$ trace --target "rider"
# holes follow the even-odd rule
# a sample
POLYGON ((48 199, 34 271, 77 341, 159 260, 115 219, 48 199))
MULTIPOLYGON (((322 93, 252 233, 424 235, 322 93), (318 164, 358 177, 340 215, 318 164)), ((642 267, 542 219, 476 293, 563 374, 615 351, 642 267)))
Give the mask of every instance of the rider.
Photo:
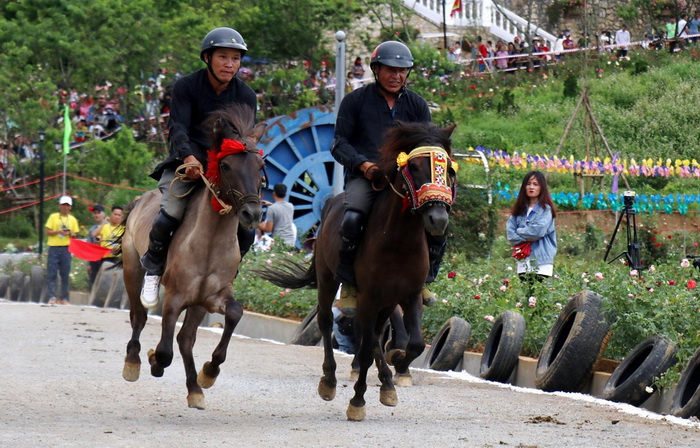
MULTIPOLYGON (((182 221, 189 196, 181 197, 192 185, 179 181, 172 182, 176 175, 175 171, 180 165, 190 163, 195 164, 186 169, 186 177, 196 181, 204 171, 207 158, 208 132, 202 124, 210 113, 233 104, 243 104, 256 111, 257 101, 255 92, 236 76, 247 47, 241 34, 232 28, 220 27, 209 32, 202 42, 200 58, 207 66, 180 79, 175 83, 172 93, 169 127, 170 150, 168 158, 156 167, 151 177, 159 181, 158 187, 162 195, 159 212, 150 231, 148 251, 141 257, 141 263, 146 271, 141 296, 142 304, 150 309, 158 303, 158 292, 161 276, 163 272, 169 244, 174 233, 182 221)), ((255 231, 238 227, 238 239, 242 257, 254 242, 255 231)))
MULTIPOLYGON (((399 41, 387 41, 378 45, 371 55, 370 66, 376 82, 350 92, 341 102, 335 127, 335 137, 331 149, 331 155, 345 167, 345 189, 344 213, 340 231, 341 241, 338 267, 336 273, 336 280, 342 283, 340 307, 351 314, 356 306, 354 263, 356 251, 373 202, 378 193, 373 189, 370 180, 372 171, 378 169, 379 151, 385 133, 398 120, 405 122, 431 122, 431 117, 427 102, 416 93, 408 89, 405 85, 414 60, 409 48, 399 41)), ((427 234, 430 258, 430 271, 426 283, 434 281, 445 247, 445 237, 434 237, 427 234)), ((424 304, 435 305, 435 295, 424 286, 422 292, 424 304)))

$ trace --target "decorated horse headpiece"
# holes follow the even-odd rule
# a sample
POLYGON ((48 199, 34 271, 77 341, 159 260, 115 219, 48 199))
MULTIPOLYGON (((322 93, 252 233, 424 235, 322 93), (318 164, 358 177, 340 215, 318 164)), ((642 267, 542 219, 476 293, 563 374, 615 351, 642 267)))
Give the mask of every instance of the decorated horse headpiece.
POLYGON ((408 154, 402 152, 397 157, 398 169, 401 173, 408 189, 407 196, 411 203, 411 210, 416 211, 431 203, 443 203, 449 209, 456 199, 456 181, 452 180, 452 176, 458 171, 458 163, 452 160, 446 150, 437 146, 422 146, 414 149, 408 154), (429 158, 431 169, 431 181, 416 188, 415 181, 409 169, 409 161, 417 158, 429 158))
MULTIPOLYGON (((221 191, 221 181, 220 164, 223 159, 228 156, 241 153, 258 153, 262 158, 263 150, 248 149, 245 143, 239 140, 224 138, 219 150, 212 149, 207 152, 208 156, 208 162, 207 171, 205 176, 217 191, 221 191)), ((239 209, 246 202, 260 203, 260 193, 246 195, 230 187, 225 191, 233 200, 233 204, 225 204, 231 206, 235 209, 239 209)), ((214 210, 221 213, 226 207, 216 196, 212 198, 212 206, 214 210)))

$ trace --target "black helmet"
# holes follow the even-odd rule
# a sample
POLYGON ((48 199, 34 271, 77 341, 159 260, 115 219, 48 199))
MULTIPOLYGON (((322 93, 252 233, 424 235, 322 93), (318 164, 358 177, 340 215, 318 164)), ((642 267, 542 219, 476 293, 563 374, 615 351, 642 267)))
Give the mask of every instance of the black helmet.
POLYGON ((371 54, 370 66, 372 67, 380 63, 391 67, 412 68, 414 59, 409 48, 403 43, 396 41, 387 41, 378 45, 371 54))
POLYGON ((200 54, 200 58, 204 61, 204 54, 209 51, 215 48, 231 48, 241 50, 241 56, 244 56, 247 50, 247 46, 244 41, 240 33, 231 28, 225 27, 221 27, 213 30, 208 33, 203 40, 200 54))

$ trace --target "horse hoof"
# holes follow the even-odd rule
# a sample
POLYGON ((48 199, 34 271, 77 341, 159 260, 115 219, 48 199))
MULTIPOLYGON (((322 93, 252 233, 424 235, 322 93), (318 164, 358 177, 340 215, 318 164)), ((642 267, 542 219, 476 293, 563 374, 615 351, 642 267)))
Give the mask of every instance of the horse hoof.
POLYGON ((197 377, 197 384, 201 387, 205 389, 207 389, 211 387, 215 384, 216 380, 216 377, 210 377, 205 374, 203 368, 199 373, 197 377))
POLYGON ((366 411, 364 406, 360 407, 357 407, 350 404, 346 412, 347 419, 350 421, 363 421, 366 415, 366 411))
POLYGON ((393 366, 396 362, 405 357, 406 354, 404 350, 398 349, 393 349, 389 351, 388 351, 385 356, 386 363, 393 366))
POLYGON ((412 376, 409 374, 400 374, 396 375, 395 380, 396 386, 401 387, 409 387, 413 386, 412 380, 412 376))
POLYGON ((392 407, 398 405, 398 398, 397 394, 395 390, 380 390, 380 401, 383 405, 392 407))
POLYGON ((321 398, 326 401, 330 401, 334 399, 336 394, 336 387, 329 387, 322 379, 318 386, 318 393, 321 398))
POLYGON ((359 377, 359 370, 354 370, 353 368, 350 373, 349 380, 354 382, 358 381, 359 377))
POLYGON ((125 362, 123 369, 123 377, 126 381, 133 382, 138 381, 140 374, 140 369, 141 363, 133 363, 125 362))
POLYGON ((187 399, 189 407, 198 409, 203 410, 206 408, 205 396, 201 393, 189 393, 187 399))

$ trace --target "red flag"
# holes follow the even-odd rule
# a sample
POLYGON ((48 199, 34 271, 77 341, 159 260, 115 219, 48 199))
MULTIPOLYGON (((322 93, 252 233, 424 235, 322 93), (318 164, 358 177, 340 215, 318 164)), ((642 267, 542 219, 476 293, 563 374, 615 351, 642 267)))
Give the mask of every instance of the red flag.
POLYGON ((69 245, 69 252, 78 258, 88 261, 98 261, 103 258, 106 254, 110 253, 111 249, 99 245, 76 239, 71 239, 69 245))
POLYGON ((463 5, 462 7, 462 0, 454 0, 454 1, 450 15, 450 17, 454 17, 455 13, 462 12, 463 5))

